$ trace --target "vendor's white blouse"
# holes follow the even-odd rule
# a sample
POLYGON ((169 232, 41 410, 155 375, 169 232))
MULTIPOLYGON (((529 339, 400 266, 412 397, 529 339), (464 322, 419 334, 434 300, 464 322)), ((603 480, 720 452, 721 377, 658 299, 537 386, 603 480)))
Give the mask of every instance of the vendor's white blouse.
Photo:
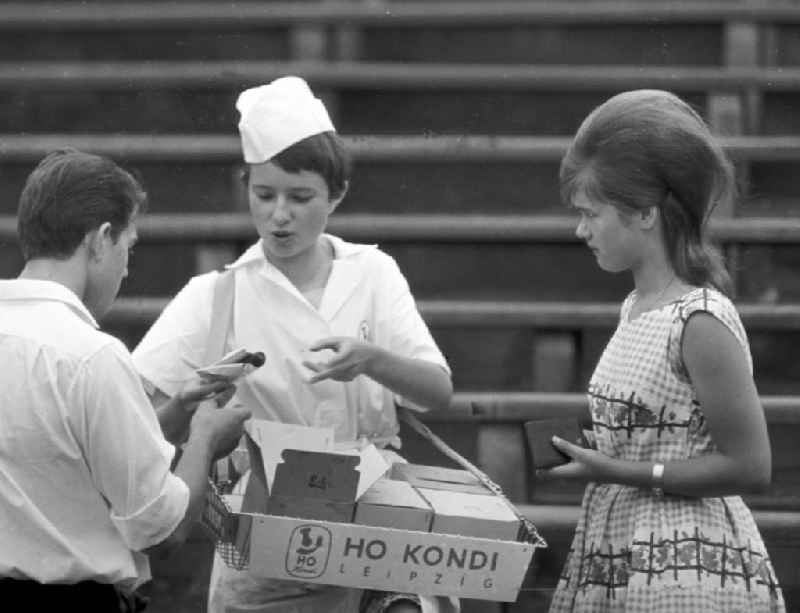
MULTIPOLYGON (((315 342, 330 335, 361 338, 406 357, 431 361, 449 372, 449 368, 416 307, 407 282, 392 258, 374 246, 349 243, 326 234, 334 248, 335 258, 319 309, 314 308, 283 274, 266 260, 260 243, 253 244, 229 269, 235 276, 234 311, 226 348, 243 347, 250 351, 264 351, 267 363, 238 384, 237 398, 253 412, 253 417, 297 424, 334 428, 336 439, 343 442, 365 437, 378 442, 392 440, 398 431, 394 402, 405 402, 383 386, 362 375, 347 383, 328 381, 308 385, 307 380, 312 373, 301 363, 310 356, 307 350, 315 342)), ((214 272, 194 277, 169 304, 133 353, 135 364, 146 381, 172 396, 197 367, 203 366, 210 327, 214 285, 220 273, 214 272)))

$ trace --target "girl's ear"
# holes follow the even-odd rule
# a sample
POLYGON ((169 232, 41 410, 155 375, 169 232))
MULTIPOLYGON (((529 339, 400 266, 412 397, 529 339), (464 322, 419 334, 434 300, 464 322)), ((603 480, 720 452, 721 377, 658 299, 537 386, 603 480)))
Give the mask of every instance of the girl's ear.
POLYGON ((330 200, 330 211, 331 213, 335 211, 339 204, 345 197, 349 188, 349 181, 345 181, 344 187, 339 195, 334 199, 330 200))

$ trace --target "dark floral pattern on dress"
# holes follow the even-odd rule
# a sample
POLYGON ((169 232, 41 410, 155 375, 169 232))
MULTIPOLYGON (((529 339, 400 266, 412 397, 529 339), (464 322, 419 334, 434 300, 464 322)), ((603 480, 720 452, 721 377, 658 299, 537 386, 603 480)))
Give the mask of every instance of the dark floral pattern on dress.
POLYGON ((701 549, 701 564, 708 568, 721 568, 722 551, 720 549, 710 548, 701 549))
POLYGON ((631 553, 631 573, 643 573, 651 577, 658 577, 666 573, 690 572, 696 577, 714 578, 723 586, 728 583, 738 584, 744 581, 749 592, 749 583, 752 578, 757 578, 769 586, 776 586, 776 580, 768 558, 760 552, 742 547, 733 547, 724 541, 714 541, 697 528, 693 534, 683 531, 676 533, 674 538, 657 541, 634 541, 631 553))
POLYGON ((652 410, 641 398, 633 393, 626 397, 607 386, 599 387, 590 385, 589 390, 590 405, 594 426, 610 431, 613 436, 622 430, 629 437, 635 432, 655 429, 659 436, 664 432, 675 434, 677 430, 689 429, 694 424, 698 431, 702 430, 705 420, 698 407, 695 407, 698 414, 692 413, 686 419, 673 409, 668 410, 666 405, 662 405, 657 411, 652 410))
POLYGON ((595 557, 591 559, 588 570, 588 577, 587 581, 596 584, 601 584, 606 585, 610 583, 610 569, 609 567, 602 558, 595 557))
MULTIPOLYGON (((649 541, 634 541, 633 549, 623 549, 613 552, 596 549, 584 555, 577 587, 603 586, 611 590, 626 586, 634 575, 640 573, 648 576, 651 581, 662 581, 662 576, 677 577, 679 573, 691 573, 687 580, 695 582, 702 577, 711 579, 722 586, 733 584, 743 585, 749 592, 752 581, 757 581, 773 590, 777 589, 777 583, 768 558, 760 552, 740 547, 732 547, 725 542, 715 542, 697 529, 693 534, 686 531, 676 533, 675 538, 649 541)), ((569 582, 571 578, 562 574, 561 581, 569 582)), ((575 551, 569 551, 568 561, 575 555, 575 551)))
POLYGON ((611 588, 623 587, 627 585, 630 577, 630 550, 624 550, 614 553, 603 552, 599 550, 593 550, 584 556, 583 563, 583 572, 579 580, 579 585, 584 587, 594 585, 599 585, 611 588))
POLYGON ((700 409, 699 405, 694 403, 690 414, 689 425, 689 434, 693 437, 704 436, 708 434, 707 424, 705 416, 700 409))

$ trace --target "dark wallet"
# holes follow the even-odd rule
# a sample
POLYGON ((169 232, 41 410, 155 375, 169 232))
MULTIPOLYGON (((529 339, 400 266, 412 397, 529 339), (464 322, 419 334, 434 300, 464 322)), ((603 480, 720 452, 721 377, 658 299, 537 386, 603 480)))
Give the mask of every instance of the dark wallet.
POLYGON ((579 420, 573 417, 568 418, 559 418, 541 419, 529 421, 524 424, 526 436, 533 463, 535 469, 546 469, 570 462, 570 458, 557 449, 551 442, 554 435, 573 444, 586 446, 579 420))

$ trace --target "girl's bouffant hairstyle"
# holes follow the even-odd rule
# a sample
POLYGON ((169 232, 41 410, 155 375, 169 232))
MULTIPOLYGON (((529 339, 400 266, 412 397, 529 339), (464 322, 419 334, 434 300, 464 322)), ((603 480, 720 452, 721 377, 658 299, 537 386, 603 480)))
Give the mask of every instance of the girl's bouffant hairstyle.
MULTIPOLYGON (((303 171, 310 171, 319 174, 324 180, 328 188, 330 198, 335 199, 341 196, 347 188, 352 170, 352 160, 341 138, 334 132, 323 132, 303 139, 291 145, 269 160, 288 173, 297 173, 303 171)), ((246 183, 249 179, 249 166, 242 171, 242 178, 246 183)))
POLYGON ((707 221, 714 207, 721 203, 731 204, 737 193, 733 166, 698 113, 672 93, 656 90, 635 90, 616 95, 592 111, 582 123, 561 163, 559 178, 562 200, 570 204, 578 193, 615 206, 623 213, 645 210, 653 206, 658 207, 662 221, 663 237, 671 263, 677 275, 687 283, 698 286, 711 286, 727 294, 731 293, 731 281, 719 251, 710 244, 706 235, 707 221))

